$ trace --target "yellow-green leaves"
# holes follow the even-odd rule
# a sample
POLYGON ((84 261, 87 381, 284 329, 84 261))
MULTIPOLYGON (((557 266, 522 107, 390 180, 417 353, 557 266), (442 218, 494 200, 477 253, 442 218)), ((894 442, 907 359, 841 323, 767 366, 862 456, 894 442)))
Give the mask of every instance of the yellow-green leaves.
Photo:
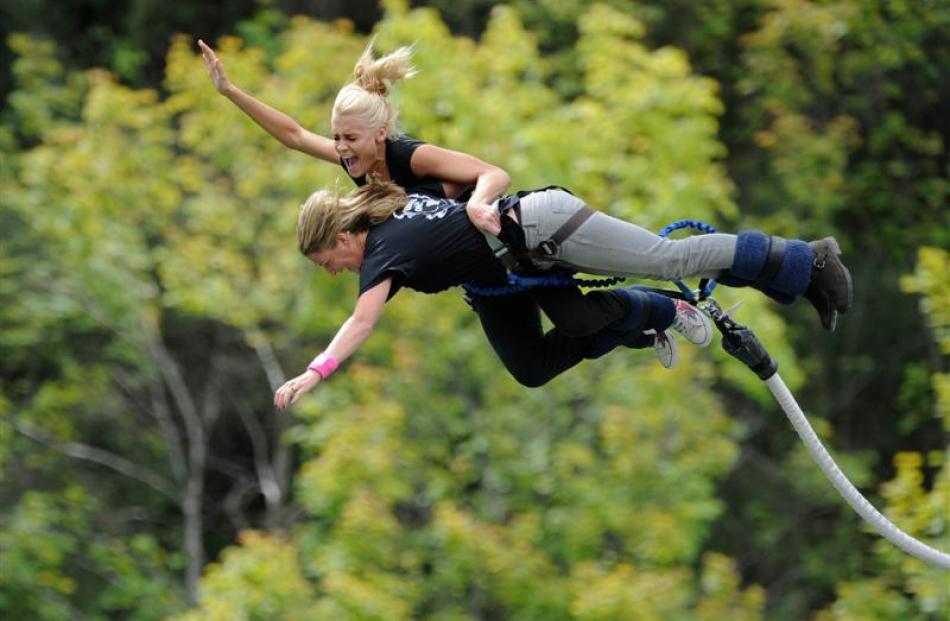
POLYGON ((240 545, 223 550, 220 561, 209 565, 202 583, 203 604, 201 609, 174 617, 178 621, 220 621, 280 619, 290 621, 315 621, 320 618, 314 611, 315 602, 309 585, 302 573, 298 551, 292 540, 278 534, 270 535, 254 531, 246 531, 240 535, 240 545))
POLYGON ((943 353, 950 354, 950 251, 941 248, 925 247, 919 249, 917 266, 914 273, 903 278, 900 284, 905 292, 921 294, 920 309, 925 316, 943 353))

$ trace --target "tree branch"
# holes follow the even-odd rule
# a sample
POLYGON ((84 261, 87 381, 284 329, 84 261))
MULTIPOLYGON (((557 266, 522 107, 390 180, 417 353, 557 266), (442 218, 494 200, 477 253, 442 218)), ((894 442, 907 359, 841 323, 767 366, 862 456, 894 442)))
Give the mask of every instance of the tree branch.
POLYGON ((58 451, 69 457, 98 464, 146 485, 170 499, 178 502, 177 492, 174 486, 165 479, 152 471, 107 450, 76 442, 59 442, 40 430, 30 425, 13 421, 13 426, 15 430, 24 436, 38 443, 58 451))
POLYGON ((181 434, 172 417, 162 383, 153 381, 147 383, 151 403, 151 407, 136 396, 136 390, 126 372, 120 368, 113 370, 113 379, 126 395, 131 402, 157 422, 160 431, 164 437, 169 464, 176 481, 181 482, 186 478, 186 467, 181 434))
POLYGON ((276 391, 285 381, 285 374, 281 367, 271 344, 261 332, 255 331, 246 335, 246 339, 252 346, 256 353, 267 378, 272 391, 276 391))
MULTIPOLYGON (((289 409, 276 412, 274 435, 271 443, 273 447, 273 454, 271 462, 274 480, 278 490, 286 490, 290 488, 291 468, 290 449, 282 440, 284 434, 291 421, 289 409)), ((285 381, 285 374, 269 341, 260 331, 248 335, 247 339, 253 346, 273 392, 285 381)))
POLYGON ((246 430, 251 442, 259 488, 265 499, 267 510, 267 525, 269 529, 276 525, 277 514, 282 502, 284 489, 277 478, 273 465, 270 460, 268 442, 265 431, 253 413, 243 400, 234 400, 235 408, 246 430))

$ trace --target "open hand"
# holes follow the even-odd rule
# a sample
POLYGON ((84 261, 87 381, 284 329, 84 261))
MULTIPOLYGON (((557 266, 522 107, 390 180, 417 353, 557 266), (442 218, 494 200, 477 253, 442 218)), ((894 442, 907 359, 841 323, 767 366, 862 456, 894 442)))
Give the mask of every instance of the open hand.
POLYGON ((211 79, 214 85, 218 91, 224 94, 231 85, 225 73, 222 63, 215 53, 204 41, 199 39, 198 44, 202 52, 205 65, 211 79))
POLYGON ((466 212, 473 225, 481 232, 497 236, 501 231, 501 222, 500 215, 497 208, 491 204, 487 203, 469 201, 466 205, 466 212))
POLYGON ((315 387, 322 379, 320 375, 314 371, 308 370, 302 374, 286 382, 275 392, 274 401, 274 405, 277 410, 283 410, 297 402, 301 396, 315 387))

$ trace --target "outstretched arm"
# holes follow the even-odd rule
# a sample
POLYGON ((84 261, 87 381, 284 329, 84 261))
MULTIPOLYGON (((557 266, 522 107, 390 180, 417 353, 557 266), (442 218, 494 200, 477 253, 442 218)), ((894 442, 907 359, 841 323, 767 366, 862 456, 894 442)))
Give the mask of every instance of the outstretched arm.
POLYGON ((497 210, 490 205, 505 192, 510 184, 510 177, 506 171, 468 154, 426 144, 419 147, 413 154, 411 165, 414 173, 421 177, 434 177, 463 187, 474 184, 475 187, 466 207, 470 221, 482 232, 496 235, 500 232, 501 224, 497 210))
POLYGON ((313 363, 300 375, 287 381, 275 392, 274 405, 280 411, 292 405, 305 393, 312 389, 330 374, 337 364, 341 363, 355 352, 369 337, 372 333, 388 297, 391 286, 391 278, 387 278, 360 295, 353 313, 343 324, 330 344, 318 358, 324 361, 332 359, 332 365, 322 373, 312 369, 313 363))
POLYGON ((333 163, 339 163, 339 157, 335 149, 334 142, 330 139, 305 129, 288 115, 254 98, 241 90, 228 79, 221 61, 207 44, 199 39, 198 44, 201 50, 206 68, 213 83, 217 90, 229 99, 259 125, 283 144, 288 147, 333 163))

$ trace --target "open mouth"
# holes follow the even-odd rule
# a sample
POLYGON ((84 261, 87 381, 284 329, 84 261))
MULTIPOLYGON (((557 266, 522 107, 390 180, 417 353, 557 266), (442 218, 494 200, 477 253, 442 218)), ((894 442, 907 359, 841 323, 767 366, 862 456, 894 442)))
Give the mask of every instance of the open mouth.
POLYGON ((351 171, 355 168, 359 161, 357 157, 354 157, 343 157, 341 158, 344 165, 348 171, 351 171))

